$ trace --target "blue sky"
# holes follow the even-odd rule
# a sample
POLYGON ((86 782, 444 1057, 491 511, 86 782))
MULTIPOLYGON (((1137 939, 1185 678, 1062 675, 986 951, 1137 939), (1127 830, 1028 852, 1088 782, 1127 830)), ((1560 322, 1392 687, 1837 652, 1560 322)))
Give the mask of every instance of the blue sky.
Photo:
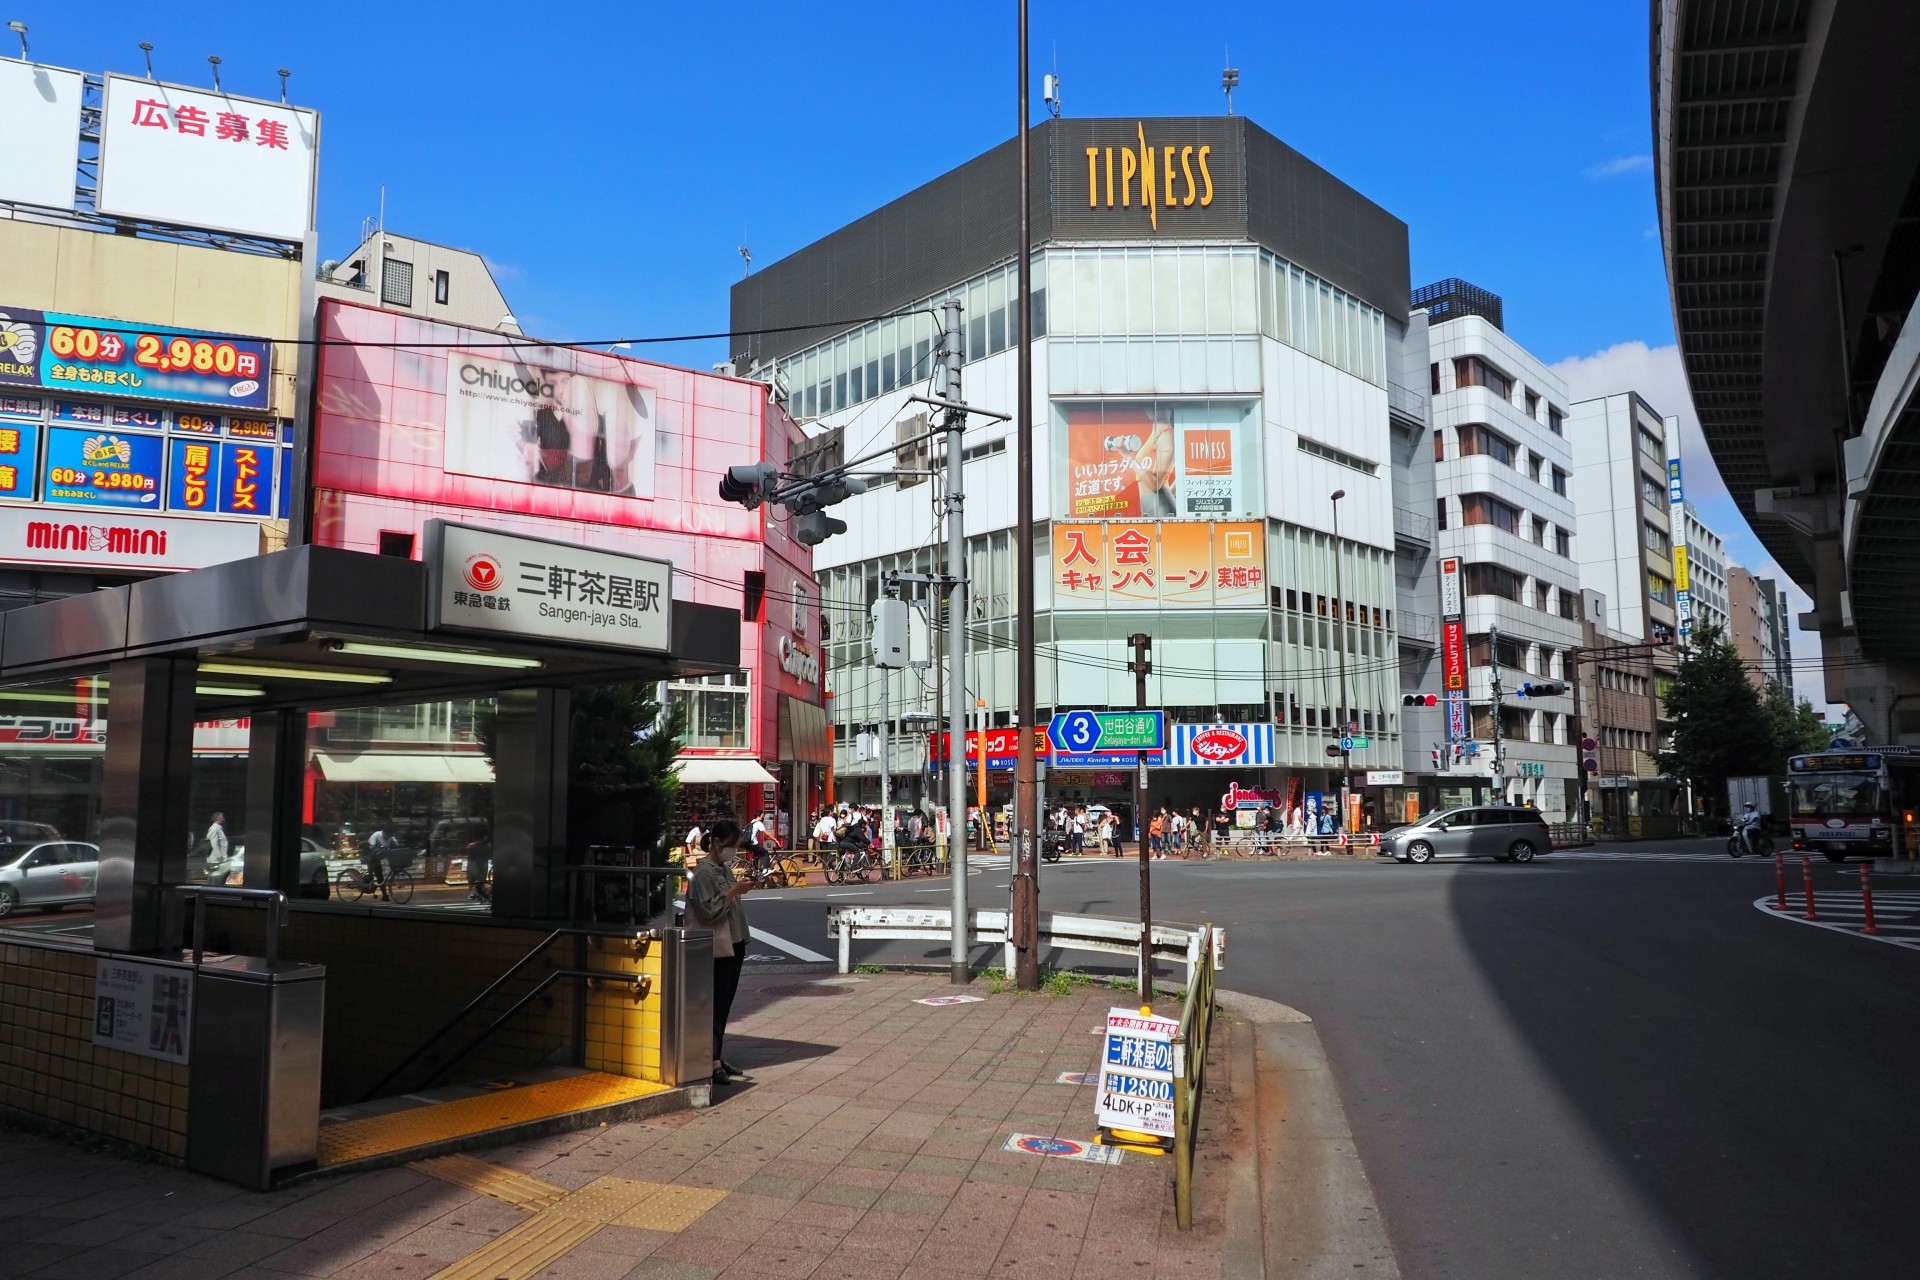
MULTIPOLYGON (((320 209, 323 257, 347 253, 386 185, 387 224, 397 232, 484 252, 527 332, 566 341, 723 330, 742 243, 767 264, 1010 136, 1015 125, 1013 5, 789 4, 403 4, 322 14, 310 7, 3 1, 4 17, 27 21, 35 59, 90 71, 141 71, 140 40, 153 42, 156 75, 187 84, 209 84, 208 54, 219 54, 230 91, 274 98, 279 66, 292 69, 291 98, 323 112, 320 209)), ((1661 410, 1691 420, 1676 359, 1651 186, 1647 12, 1644 4, 1359 0, 1349 3, 1036 3, 1032 9, 1033 113, 1041 115, 1038 77, 1058 64, 1068 114, 1204 115, 1224 110, 1219 73, 1227 58, 1242 71, 1234 106, 1409 223, 1415 283, 1457 274, 1504 295, 1508 332, 1544 360, 1566 364, 1576 395, 1639 385, 1661 410)), ((1693 495, 1744 564, 1770 567, 1717 483, 1695 434, 1686 452, 1693 495)), ((725 354, 718 341, 641 352, 702 367, 725 354)))

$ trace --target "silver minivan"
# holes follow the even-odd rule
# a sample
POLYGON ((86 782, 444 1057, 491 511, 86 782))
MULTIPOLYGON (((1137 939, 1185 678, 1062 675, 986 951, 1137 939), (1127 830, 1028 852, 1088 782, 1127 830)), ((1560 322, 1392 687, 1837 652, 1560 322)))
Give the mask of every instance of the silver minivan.
POLYGON ((67 905, 93 902, 97 887, 99 848, 91 843, 58 840, 0 846, 0 918, 23 908, 57 909, 67 905))
POLYGON ((1551 837, 1543 814, 1534 809, 1501 805, 1479 805, 1446 810, 1388 832, 1382 838, 1379 853, 1402 862, 1423 863, 1438 859, 1490 858, 1497 861, 1525 863, 1552 850, 1551 837))

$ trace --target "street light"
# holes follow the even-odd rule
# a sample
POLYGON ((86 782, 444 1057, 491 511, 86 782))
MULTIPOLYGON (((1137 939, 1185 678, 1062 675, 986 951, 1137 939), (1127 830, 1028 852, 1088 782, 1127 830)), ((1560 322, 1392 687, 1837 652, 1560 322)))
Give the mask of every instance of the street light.
POLYGON ((1347 674, 1347 653, 1350 643, 1350 633, 1346 625, 1346 611, 1348 607, 1344 594, 1338 513, 1339 503, 1346 495, 1344 489, 1336 489, 1331 495, 1336 586, 1336 621, 1339 626, 1339 680, 1340 706, 1338 713, 1341 765, 1339 830, 1347 832, 1350 820, 1350 785, 1351 779, 1350 752, 1345 744, 1350 741, 1347 674))

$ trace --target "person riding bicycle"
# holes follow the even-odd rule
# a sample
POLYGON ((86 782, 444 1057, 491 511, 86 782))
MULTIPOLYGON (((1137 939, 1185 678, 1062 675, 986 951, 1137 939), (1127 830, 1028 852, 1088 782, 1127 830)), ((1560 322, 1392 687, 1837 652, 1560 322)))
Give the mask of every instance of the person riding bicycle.
POLYGON ((365 867, 370 886, 382 897, 390 900, 391 896, 387 880, 386 861, 388 851, 392 844, 392 839, 387 832, 385 826, 381 824, 376 826, 365 842, 362 853, 362 861, 365 867))
POLYGON ((1764 832, 1764 822, 1762 816, 1752 802, 1746 802, 1742 813, 1736 821, 1736 833, 1746 851, 1750 853, 1759 853, 1758 837, 1764 832))

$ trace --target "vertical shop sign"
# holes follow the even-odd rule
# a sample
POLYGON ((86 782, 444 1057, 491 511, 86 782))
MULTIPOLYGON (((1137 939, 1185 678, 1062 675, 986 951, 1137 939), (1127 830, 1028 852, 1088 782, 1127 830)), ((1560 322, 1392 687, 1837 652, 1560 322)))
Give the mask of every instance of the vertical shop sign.
POLYGON ((32 498, 40 429, 37 424, 0 422, 0 498, 32 498))
POLYGON ((216 445, 195 440, 173 440, 171 446, 169 508, 176 511, 205 512, 214 510, 218 456, 216 445))
POLYGON ((273 486, 273 470, 275 450, 251 444, 228 443, 221 446, 221 471, 219 509, 223 513, 265 516, 270 509, 273 486))

